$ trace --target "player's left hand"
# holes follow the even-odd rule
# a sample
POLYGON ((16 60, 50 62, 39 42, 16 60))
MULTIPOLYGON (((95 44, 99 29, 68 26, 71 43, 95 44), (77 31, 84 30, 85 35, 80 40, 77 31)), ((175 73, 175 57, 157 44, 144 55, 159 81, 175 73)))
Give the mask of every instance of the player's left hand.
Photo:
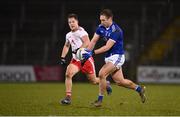
POLYGON ((83 54, 83 58, 86 60, 90 58, 94 53, 94 51, 87 49, 84 51, 88 52, 83 54))
POLYGON ((63 65, 61 66, 66 66, 67 64, 65 58, 61 57, 59 61, 58 59, 58 64, 63 65))

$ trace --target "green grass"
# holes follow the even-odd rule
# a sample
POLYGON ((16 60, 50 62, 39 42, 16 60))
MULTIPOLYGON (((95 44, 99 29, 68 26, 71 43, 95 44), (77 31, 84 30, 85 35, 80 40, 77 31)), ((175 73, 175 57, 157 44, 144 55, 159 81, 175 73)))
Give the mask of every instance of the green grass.
POLYGON ((152 85, 148 84, 146 85, 147 89, 147 93, 146 94, 148 98, 147 102, 145 104, 141 104, 139 95, 134 91, 121 87, 119 87, 113 84, 113 94, 110 96, 105 95, 103 103, 103 106, 99 108, 93 107, 90 103, 94 101, 97 97, 98 91, 98 85, 85 84, 77 83, 73 84, 73 97, 72 104, 68 106, 60 105, 59 100, 63 98, 65 93, 64 92, 65 88, 64 84, 60 83, 0 83, 0 116, 5 115, 24 115, 22 116, 29 115, 40 115, 44 116, 46 115, 53 116, 58 115, 56 116, 81 115, 100 115, 105 116, 112 115, 110 116, 128 115, 132 116, 133 115, 139 116, 148 115, 164 116, 165 115, 171 116, 176 115, 180 115, 180 85, 152 85))

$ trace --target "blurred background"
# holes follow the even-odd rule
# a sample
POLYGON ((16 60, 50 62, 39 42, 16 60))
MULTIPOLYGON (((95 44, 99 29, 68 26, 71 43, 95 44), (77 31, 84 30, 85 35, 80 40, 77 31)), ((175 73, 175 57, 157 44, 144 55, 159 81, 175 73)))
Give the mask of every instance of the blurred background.
MULTIPOLYGON (((0 82, 13 81, 53 81, 51 80, 60 81, 64 81, 65 68, 57 64, 59 58, 65 41, 65 34, 70 31, 67 22, 67 13, 75 13, 79 15, 80 26, 85 27, 91 39, 99 23, 99 12, 104 8, 110 8, 114 14, 114 21, 121 26, 124 32, 124 47, 126 51, 126 61, 123 67, 124 72, 126 77, 134 81, 155 82, 160 81, 162 77, 166 79, 170 78, 168 82, 174 80, 175 83, 180 81, 180 45, 180 1, 176 0, 133 0, 92 0, 88 1, 84 0, 9 0, 0 1, 0 82), (147 78, 152 78, 152 80, 146 81, 147 78)), ((94 56, 97 73, 104 63, 103 55, 94 56)), ((81 74, 77 74, 74 80, 87 82, 87 79, 81 74)), ((71 57, 70 52, 66 58, 69 63, 71 57)), ((96 47, 97 48, 103 44, 103 42, 99 41, 96 47)))

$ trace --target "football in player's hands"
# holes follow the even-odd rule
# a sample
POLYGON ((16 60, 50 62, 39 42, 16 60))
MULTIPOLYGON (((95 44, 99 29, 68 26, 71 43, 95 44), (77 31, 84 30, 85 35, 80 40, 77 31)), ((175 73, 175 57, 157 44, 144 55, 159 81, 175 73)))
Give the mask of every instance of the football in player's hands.
POLYGON ((86 60, 90 58, 94 53, 94 51, 87 49, 85 49, 86 53, 83 54, 83 58, 86 60))
POLYGON ((77 51, 76 56, 77 58, 82 61, 82 60, 86 59, 82 56, 86 53, 88 53, 86 50, 86 48, 81 48, 77 51))

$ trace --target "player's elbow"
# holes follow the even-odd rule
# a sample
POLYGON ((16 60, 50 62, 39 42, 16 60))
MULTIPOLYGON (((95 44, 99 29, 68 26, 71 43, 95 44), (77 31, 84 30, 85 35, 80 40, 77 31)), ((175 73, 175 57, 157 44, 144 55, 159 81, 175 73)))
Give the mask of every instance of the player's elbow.
POLYGON ((110 47, 106 45, 104 48, 104 52, 108 51, 108 49, 109 51, 111 47, 110 47))

